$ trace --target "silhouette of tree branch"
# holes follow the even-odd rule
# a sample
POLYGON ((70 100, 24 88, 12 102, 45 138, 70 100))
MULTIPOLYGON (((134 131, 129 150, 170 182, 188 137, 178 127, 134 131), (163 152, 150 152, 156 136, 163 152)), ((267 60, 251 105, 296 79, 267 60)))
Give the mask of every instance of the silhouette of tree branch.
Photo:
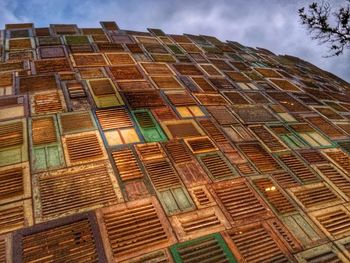
MULTIPOLYGON (((343 53, 345 49, 350 48, 350 4, 340 7, 335 11, 333 13, 331 5, 327 2, 323 1, 320 3, 314 2, 308 6, 308 8, 306 11, 305 7, 299 9, 298 11, 300 19, 302 25, 305 25, 312 39, 318 40, 320 44, 329 44, 329 56, 337 56, 343 53)), ((350 3, 350 0, 345 1, 350 3)))

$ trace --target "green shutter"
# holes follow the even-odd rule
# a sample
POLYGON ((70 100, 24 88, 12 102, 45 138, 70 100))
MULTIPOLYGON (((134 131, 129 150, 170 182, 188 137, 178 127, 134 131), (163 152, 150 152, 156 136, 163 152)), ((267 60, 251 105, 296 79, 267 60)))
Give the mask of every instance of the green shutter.
POLYGON ((0 151, 0 166, 4 166, 18 163, 22 162, 22 151, 20 147, 16 147, 18 148, 14 148, 3 150, 0 151))
POLYGON ((26 119, 17 119, 0 123, 0 167, 3 166, 14 164, 26 161, 28 160, 27 134, 26 119))
POLYGON ((174 188, 166 189, 158 191, 158 195, 161 203, 164 209, 168 215, 177 213, 187 211, 193 210, 194 206, 192 201, 189 195, 186 190, 182 186, 174 188))
POLYGON ((222 237, 219 233, 206 236, 189 241, 181 243, 176 244, 170 247, 171 253, 176 263, 191 262, 205 262, 209 263, 224 262, 234 263, 238 261, 235 258, 222 237))
POLYGON ((90 44, 90 42, 88 36, 82 36, 84 35, 77 36, 79 35, 72 35, 74 36, 66 35, 68 36, 64 36, 65 41, 67 45, 85 45, 90 44))
POLYGON ((350 141, 339 141, 337 142, 340 147, 349 154, 350 154, 350 141))
POLYGON ((139 109, 141 110, 136 110, 132 111, 132 114, 135 119, 138 126, 146 142, 154 142, 165 141, 168 139, 167 138, 160 127, 157 122, 152 115, 149 110, 145 109, 139 109))
POLYGON ((116 90, 115 86, 111 80, 107 78, 103 78, 105 79, 93 79, 87 80, 87 83, 91 92, 91 94, 94 100, 97 107, 100 108, 106 108, 111 107, 120 106, 124 105, 124 103, 121 96, 117 90, 116 90))
POLYGON ((95 96, 93 96, 96 104, 98 108, 105 108, 119 106, 124 105, 124 104, 119 94, 114 95, 113 93, 113 95, 95 96))
MULTIPOLYGON (((63 167, 65 164, 63 152, 61 144, 59 128, 55 114, 51 116, 44 116, 33 118, 29 123, 29 133, 31 140, 31 159, 33 172, 43 171, 63 167), (53 121, 53 130, 50 126, 50 131, 49 138, 55 134, 56 140, 48 141, 45 140, 46 137, 42 134, 38 134, 36 145, 35 144, 33 136, 34 136, 32 129, 34 121, 40 120, 41 119, 47 119, 53 121)), ((45 127, 42 128, 45 129, 45 127)))
POLYGON ((64 159, 61 147, 62 146, 58 145, 53 144, 55 145, 43 146, 33 147, 33 151, 32 149, 33 155, 33 169, 34 171, 47 170, 62 167, 64 164, 64 159))
POLYGON ((281 135, 279 136, 289 147, 293 149, 308 148, 308 145, 306 144, 300 139, 295 135, 293 134, 287 134, 285 135, 281 135))

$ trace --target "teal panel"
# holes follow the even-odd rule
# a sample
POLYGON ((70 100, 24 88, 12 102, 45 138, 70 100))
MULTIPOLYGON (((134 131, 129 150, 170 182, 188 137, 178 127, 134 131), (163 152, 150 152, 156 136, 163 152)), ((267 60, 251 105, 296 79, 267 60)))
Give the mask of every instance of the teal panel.
POLYGON ((164 209, 166 210, 167 214, 170 214, 178 212, 179 210, 178 206, 170 190, 166 190, 161 192, 160 191, 160 196, 161 202, 163 206, 164 209))
POLYGON ((62 165, 62 155, 60 147, 56 145, 52 146, 48 146, 46 149, 47 159, 47 164, 48 168, 52 168, 59 167, 62 165))
POLYGON ((46 155, 45 148, 43 147, 41 148, 35 148, 34 151, 33 162, 33 166, 34 170, 42 170, 46 168, 47 166, 46 155))
POLYGON ((132 114, 146 142, 154 142, 165 141, 168 139, 167 138, 163 131, 155 119, 152 115, 149 110, 143 109, 139 109, 141 110, 136 110, 132 111, 132 114))
POLYGON ((188 197, 183 189, 184 188, 175 188, 177 189, 173 189, 173 193, 178 205, 181 210, 187 210, 192 208, 192 205, 188 197))
POLYGON ((206 262, 209 258, 211 262, 221 262, 236 263, 237 261, 224 240, 220 234, 216 233, 211 235, 206 236, 185 242, 176 244, 170 247, 170 250, 174 260, 176 263, 193 262, 206 262))
POLYGON ((22 162, 22 148, 20 147, 16 148, 14 148, 1 151, 0 152, 0 166, 2 166, 14 164, 22 162))

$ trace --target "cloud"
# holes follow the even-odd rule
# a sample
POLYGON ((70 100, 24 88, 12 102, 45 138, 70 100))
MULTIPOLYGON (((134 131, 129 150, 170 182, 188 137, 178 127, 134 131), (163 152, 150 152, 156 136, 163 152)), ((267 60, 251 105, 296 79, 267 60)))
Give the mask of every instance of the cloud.
MULTIPOLYGON (((36 26, 46 26, 52 23, 75 23, 82 27, 98 27, 101 20, 115 20, 121 28, 144 31, 148 27, 160 28, 167 33, 173 33, 180 34, 184 33, 213 35, 222 40, 233 40, 249 46, 266 48, 276 53, 294 55, 306 60, 345 79, 350 82, 349 51, 342 56, 329 58, 323 58, 327 53, 327 48, 319 45, 308 36, 305 29, 300 25, 297 11, 299 7, 306 6, 310 1, 296 0, 292 1, 286 0, 253 0, 249 1, 241 0, 219 0, 215 1, 207 0, 179 0, 175 1, 157 0, 145 0, 141 1, 133 0, 124 1, 118 0, 53 0, 49 1, 37 0, 22 1, 18 0, 1 0, 0 5, 0 24, 29 21, 34 22, 36 26)), ((343 2, 343 0, 333 0, 332 4, 337 5, 343 2)))

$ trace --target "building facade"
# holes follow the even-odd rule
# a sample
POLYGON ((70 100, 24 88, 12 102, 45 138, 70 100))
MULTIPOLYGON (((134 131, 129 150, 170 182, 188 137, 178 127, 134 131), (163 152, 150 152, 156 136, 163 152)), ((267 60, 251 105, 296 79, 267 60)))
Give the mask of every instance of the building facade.
POLYGON ((213 36, 184 34, 180 35, 168 34, 157 28, 141 32, 120 29, 115 22, 105 21, 97 28, 81 28, 73 24, 54 24, 40 29, 31 24, 7 24, 0 34, 0 207, 0 262, 7 262, 316 262, 350 262, 350 84, 297 57, 277 55, 263 48, 246 47, 234 41, 223 42, 213 36))

